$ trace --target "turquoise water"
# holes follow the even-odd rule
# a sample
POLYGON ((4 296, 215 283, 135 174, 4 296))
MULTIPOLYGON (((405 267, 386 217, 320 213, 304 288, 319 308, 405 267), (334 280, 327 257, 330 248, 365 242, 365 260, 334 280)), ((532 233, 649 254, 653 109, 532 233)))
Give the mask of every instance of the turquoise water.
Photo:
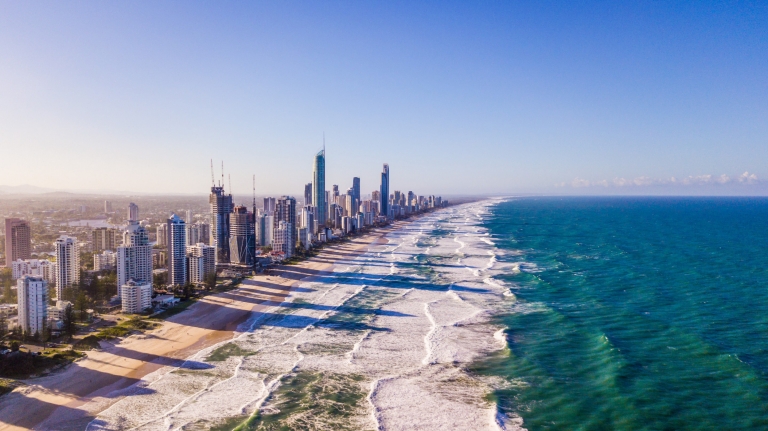
POLYGON ((477 372, 507 377, 513 384, 494 393, 503 411, 521 416, 528 430, 595 430, 768 429, 768 198, 521 198, 496 205, 485 224, 498 248, 505 252, 500 261, 520 263, 522 271, 501 276, 519 299, 515 307, 499 319, 506 325, 509 350, 480 363, 477 372))

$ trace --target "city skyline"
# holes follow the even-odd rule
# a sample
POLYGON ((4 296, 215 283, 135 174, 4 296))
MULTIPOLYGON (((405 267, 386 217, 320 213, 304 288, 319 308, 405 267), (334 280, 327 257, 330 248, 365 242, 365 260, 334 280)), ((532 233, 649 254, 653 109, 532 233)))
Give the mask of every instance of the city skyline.
POLYGON ((399 168, 392 189, 409 186, 442 194, 595 193, 765 194, 768 172, 760 161, 768 157, 767 133, 768 89, 763 78, 768 70, 767 9, 760 5, 718 5, 702 1, 695 5, 673 4, 492 5, 440 4, 336 4, 332 5, 244 4, 227 6, 163 4, 51 4, 47 9, 21 3, 6 3, 0 21, 0 51, 7 60, 0 72, 0 146, 15 153, 0 163, 0 186, 30 185, 54 189, 150 193, 196 193, 206 187, 208 159, 227 160, 235 195, 248 194, 254 172, 259 190, 269 194, 298 193, 310 179, 295 155, 317 152, 324 131, 328 142, 327 184, 343 184, 358 175, 365 191, 375 184, 377 167, 384 160, 399 168), (111 161, 124 157, 126 147, 140 155, 141 169, 154 175, 115 175, 111 161), (76 169, 55 169, 63 164, 76 169))

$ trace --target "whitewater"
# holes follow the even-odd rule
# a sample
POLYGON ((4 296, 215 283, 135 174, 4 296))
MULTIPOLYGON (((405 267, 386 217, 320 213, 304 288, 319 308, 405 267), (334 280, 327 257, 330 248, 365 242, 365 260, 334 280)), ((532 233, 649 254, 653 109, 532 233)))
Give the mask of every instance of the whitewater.
POLYGON ((494 378, 477 376, 466 370, 470 363, 506 347, 503 329, 492 316, 513 310, 516 299, 509 287, 495 276, 520 270, 497 260, 500 253, 481 224, 496 201, 485 201, 451 207, 422 217, 394 231, 359 255, 337 257, 333 270, 305 278, 282 303, 273 302, 265 312, 255 312, 231 339, 197 352, 179 367, 164 367, 142 378, 136 385, 90 402, 84 410, 99 411, 99 403, 112 404, 90 423, 86 430, 173 430, 290 428, 295 429, 367 429, 372 430, 433 429, 522 430, 522 419, 501 414, 489 394, 506 383, 494 378))

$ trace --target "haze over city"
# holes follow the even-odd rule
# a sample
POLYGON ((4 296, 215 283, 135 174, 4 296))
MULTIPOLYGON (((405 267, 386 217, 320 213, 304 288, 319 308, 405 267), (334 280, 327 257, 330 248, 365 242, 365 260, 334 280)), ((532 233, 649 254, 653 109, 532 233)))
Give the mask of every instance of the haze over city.
POLYGON ((466 4, 461 2, 311 3, 289 2, 238 3, 132 2, 29 3, 5 1, 0 16, 0 145, 0 185, 75 191, 204 194, 209 186, 209 159, 224 160, 235 193, 249 194, 254 173, 259 194, 298 193, 310 179, 311 157, 327 141, 329 185, 359 175, 364 190, 376 188, 381 162, 393 165, 393 186, 447 194, 561 193, 566 194, 765 194, 768 123, 768 11, 765 4, 681 3, 570 4, 559 2, 466 4))

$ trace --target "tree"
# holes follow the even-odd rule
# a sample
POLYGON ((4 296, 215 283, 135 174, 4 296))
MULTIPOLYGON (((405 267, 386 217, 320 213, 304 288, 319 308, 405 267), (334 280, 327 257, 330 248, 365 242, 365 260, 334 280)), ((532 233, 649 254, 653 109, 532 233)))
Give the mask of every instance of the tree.
POLYGON ((85 320, 86 314, 88 307, 88 301, 87 297, 83 291, 80 291, 77 295, 75 302, 75 308, 79 313, 80 321, 85 320))
POLYGON ((18 341, 15 340, 11 342, 11 351, 16 352, 20 351, 19 350, 20 344, 18 341))
POLYGON ((211 272, 205 276, 204 283, 206 287, 210 290, 216 287, 217 281, 217 276, 215 272, 211 272))
POLYGON ((5 313, 0 312, 0 339, 4 338, 6 336, 8 332, 7 323, 7 319, 5 313))
POLYGON ((62 317, 63 329, 64 333, 67 334, 70 340, 72 339, 77 330, 77 327, 75 321, 75 317, 74 310, 71 304, 68 304, 65 309, 62 317))
POLYGON ((3 301, 6 303, 17 303, 16 291, 12 290, 12 284, 10 280, 5 280, 3 283, 3 301))
POLYGON ((153 286, 154 288, 159 290, 164 288, 167 284, 167 274, 166 272, 163 272, 159 273, 153 274, 153 286))

